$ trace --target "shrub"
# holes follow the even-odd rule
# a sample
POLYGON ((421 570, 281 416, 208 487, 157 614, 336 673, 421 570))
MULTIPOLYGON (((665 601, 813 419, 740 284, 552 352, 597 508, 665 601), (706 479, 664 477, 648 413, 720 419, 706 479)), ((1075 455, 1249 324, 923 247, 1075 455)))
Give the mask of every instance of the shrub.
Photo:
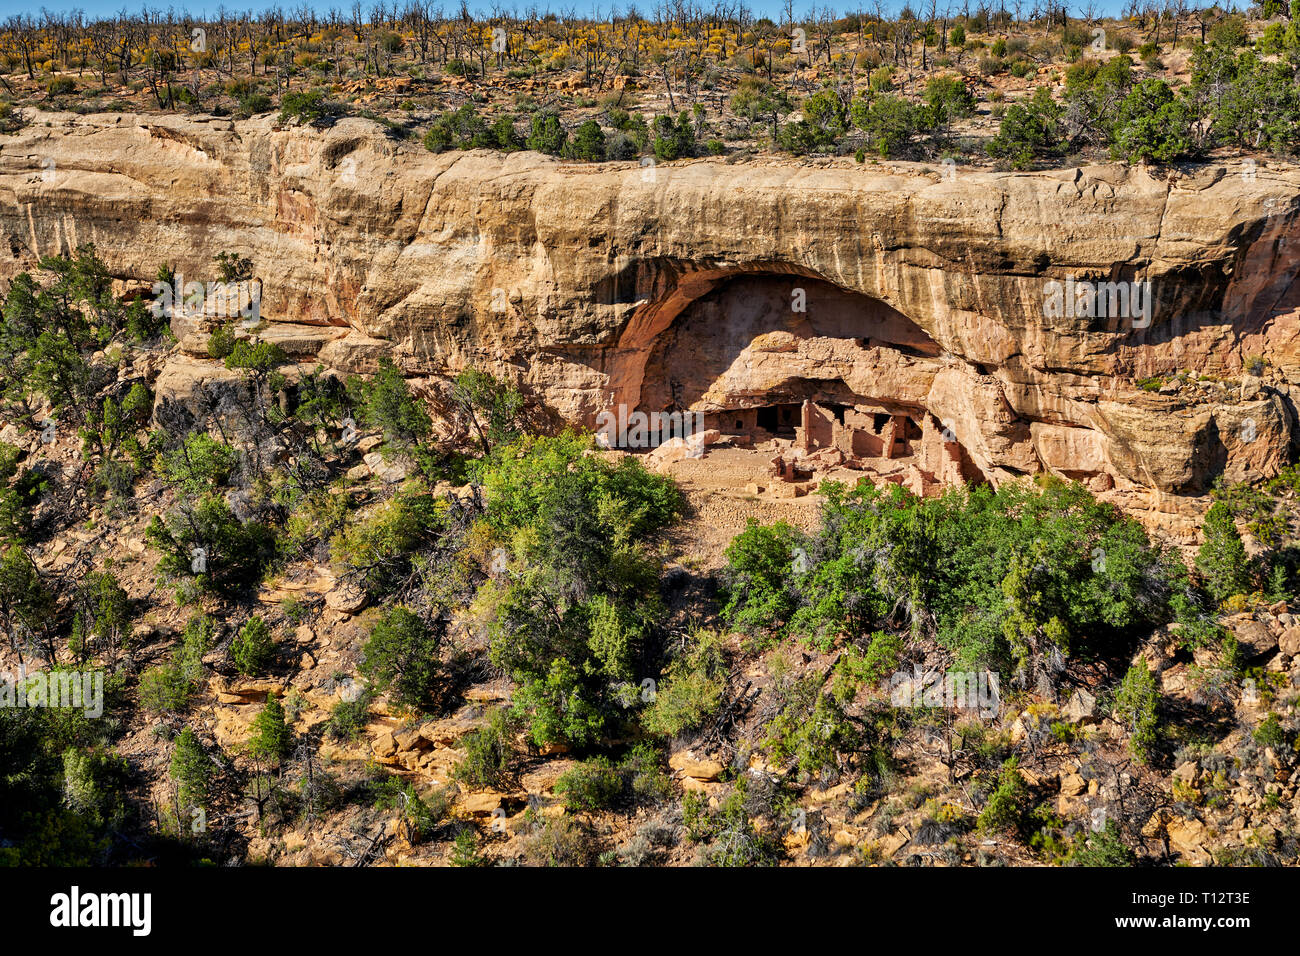
POLYGON ((435 119, 424 137, 424 144, 431 152, 441 152, 447 149, 491 148, 499 146, 497 128, 489 129, 484 120, 478 116, 472 103, 467 102, 458 109, 443 114, 435 119))
POLYGON ((69 647, 80 662, 96 653, 109 657, 128 647, 132 640, 133 630, 130 599, 112 572, 89 572, 78 584, 75 594, 77 609, 74 615, 69 647))
POLYGON ((796 552, 797 533, 791 528, 750 526, 727 551, 725 619, 747 630, 805 634, 822 642, 868 630, 892 614, 905 614, 915 629, 930 632, 968 668, 991 666, 1010 673, 1023 668, 1044 673, 1053 656, 1069 654, 1074 640, 1087 634, 1095 649, 1166 619, 1171 581, 1176 564, 1150 545, 1141 526, 1109 505, 1099 503, 1080 485, 1049 479, 1036 489, 1010 485, 951 489, 938 498, 919 499, 896 485, 885 492, 864 481, 851 490, 825 482, 822 528, 796 552))
POLYGON ((208 356, 215 360, 224 360, 231 354, 238 340, 234 328, 228 325, 223 325, 213 330, 209 335, 205 348, 208 356))
POLYGON ((516 129, 514 116, 502 115, 495 120, 491 129, 491 134, 497 148, 506 152, 524 149, 524 143, 516 129))
POLYGON ((640 148, 632 137, 622 132, 616 132, 606 138, 606 159, 613 161, 636 159, 640 154, 640 148))
POLYGON ((656 159, 660 161, 669 161, 694 155, 695 131, 688 114, 682 111, 675 122, 669 115, 656 116, 653 126, 654 131, 653 150, 656 159))
POLYGON ((371 691, 367 689, 353 699, 341 699, 333 706, 326 726, 330 736, 337 740, 353 741, 358 738, 368 722, 372 697, 371 691))
POLYGON ((432 710, 441 692, 444 675, 439 657, 443 633, 442 619, 431 625, 407 608, 397 607, 389 610, 374 627, 363 649, 364 658, 360 670, 378 691, 389 692, 395 704, 418 710, 432 710))
POLYGON ((70 746, 63 754, 63 786, 65 798, 69 806, 98 826, 119 824, 125 814, 125 790, 129 777, 129 768, 125 759, 114 753, 97 749, 84 751, 70 746))
POLYGON ((199 496, 211 490, 228 484, 239 465, 238 453, 233 447, 212 437, 205 432, 194 432, 185 436, 175 448, 158 456, 155 460, 155 471, 166 481, 187 495, 199 496))
POLYGON ((522 395, 512 386, 486 373, 469 368, 457 375, 452 384, 450 399, 460 421, 477 436, 485 456, 498 446, 516 440, 521 434, 520 419, 524 404, 522 395))
POLYGON ((314 124, 321 123, 339 112, 339 106, 326 101, 324 93, 318 90, 296 91, 285 93, 281 99, 280 121, 284 122, 295 118, 304 123, 314 124))
POLYGON ((623 793, 624 779, 615 766, 607 757, 599 756, 581 763, 573 769, 561 775, 554 787, 555 794, 563 799, 566 809, 571 812, 604 810, 612 807, 623 793))
POLYGON ((514 757, 514 722, 508 710, 498 709, 489 713, 484 726, 463 736, 460 743, 465 752, 465 757, 457 766, 454 773, 455 778, 469 786, 480 788, 500 788, 508 780, 514 757))
POLYGON ((673 793, 673 785, 663 767, 663 756, 648 744, 642 743, 633 747, 620 763, 620 769, 626 779, 625 787, 631 801, 637 804, 661 804, 669 800, 673 793))
POLYGON ((0 541, 17 542, 26 538, 32 523, 32 510, 40 497, 43 480, 37 471, 28 469, 20 474, 19 461, 20 451, 12 445, 0 443, 0 541))
POLYGON ((249 280, 253 277, 253 263, 250 257, 242 255, 237 252, 221 250, 214 257, 214 261, 220 281, 224 283, 231 283, 249 280))
POLYGON ((1245 20, 1241 15, 1228 15, 1219 20, 1210 28, 1209 37, 1211 43, 1230 50, 1248 43, 1249 37, 1245 20))
POLYGON ((874 686, 897 671, 904 644, 903 636, 891 632, 879 631, 873 634, 865 650, 860 650, 857 645, 849 645, 843 652, 836 667, 835 680, 833 692, 841 703, 846 704, 854 698, 862 685, 874 686))
POLYGON ((1130 750, 1139 762, 1148 763, 1156 751, 1158 725, 1157 710, 1159 696, 1155 676, 1142 659, 1129 668, 1115 697, 1113 709, 1116 719, 1128 728, 1130 735, 1130 750))
POLYGON ((420 483, 413 483, 366 517, 335 535, 330 544, 331 559, 343 573, 355 575, 369 594, 378 598, 391 593, 408 580, 413 572, 413 561, 420 551, 438 541, 447 529, 448 505, 444 499, 433 497, 420 483))
POLYGON ((471 828, 461 829, 454 839, 452 851, 449 859, 450 865, 457 867, 479 867, 489 865, 489 860, 479 852, 479 844, 478 837, 471 828))
POLYGON ((530 866, 586 867, 595 863, 599 850, 597 839, 591 828, 568 816, 549 817, 523 839, 524 858, 530 866))
POLYGON ((236 340, 224 360, 225 367, 229 369, 249 371, 259 376, 263 376, 288 363, 289 359, 283 348, 274 342, 260 341, 256 342, 242 338, 236 340))
POLYGON ((451 805, 450 800, 443 790, 432 791, 426 799, 420 797, 412 783, 390 775, 379 787, 375 807, 382 810, 397 810, 408 841, 414 846, 425 839, 447 818, 451 805))
POLYGON ((251 92, 239 98, 239 108, 242 115, 247 117, 268 112, 274 107, 270 96, 259 92, 251 92))
POLYGON ((12 279, 0 319, 0 379, 9 398, 29 399, 38 394, 49 401, 55 418, 67 408, 76 408, 79 419, 101 388, 117 377, 116 368, 94 354, 124 327, 127 311, 112 294, 111 277, 91 246, 81 246, 72 257, 61 255, 39 259, 38 265, 44 276, 40 281, 23 272, 12 279))
POLYGON ((837 92, 830 89, 823 89, 806 98, 802 105, 803 118, 797 122, 787 124, 778 137, 779 145, 796 154, 804 154, 833 147, 848 128, 848 113, 837 92))
POLYGON ((176 796, 179 826, 195 810, 203 810, 208 799, 213 777, 213 764, 192 730, 186 726, 176 739, 169 770, 170 775, 176 786, 176 796))
POLYGON ((253 720, 251 726, 252 733, 249 740, 249 753, 256 758, 264 759, 273 764, 279 764, 289 754, 292 743, 292 732, 286 720, 285 711, 276 694, 272 691, 268 696, 264 707, 253 720))
POLYGON ((1010 833, 1021 829, 1029 789, 1019 771, 1016 759, 1012 758, 1003 767, 998 776, 996 787, 989 797, 977 821, 978 828, 985 833, 1010 833))
POLYGON ((273 659, 275 646, 270 629, 262 618, 255 616, 247 621, 240 630, 230 646, 232 658, 239 672, 249 676, 263 672, 273 659))
POLYGON ((801 773, 817 777, 836 772, 848 754, 858 751, 864 741, 860 726, 849 717, 840 703, 833 695, 821 692, 821 681, 818 675, 810 674, 793 685, 780 712, 764 728, 763 745, 774 765, 791 764, 801 773))
POLYGON ((83 769, 91 772, 92 781, 81 776, 75 766, 71 782, 63 758, 69 748, 82 755, 101 751, 104 744, 102 732, 110 722, 88 718, 78 710, 1 706, 0 715, 0 817, 4 838, 0 850, 0 866, 84 866, 102 865, 110 845, 103 832, 113 821, 101 819, 96 810, 111 816, 117 807, 117 792, 123 790, 109 766, 102 778, 95 772, 96 759, 83 769), (79 807, 70 800, 79 794, 88 800, 79 807))
POLYGON ((533 114, 526 142, 527 149, 557 156, 562 155, 566 146, 568 135, 564 129, 557 114, 549 109, 533 114))
POLYGON ((1140 82, 1119 106, 1112 154, 1126 158, 1131 163, 1142 161, 1172 162, 1190 156, 1195 150, 1190 130, 1194 118, 1185 101, 1177 99, 1168 85, 1159 79, 1147 79, 1140 82))
POLYGON ((905 151, 911 140, 920 130, 921 123, 915 108, 907 100, 892 94, 883 94, 868 102, 860 99, 854 101, 851 112, 854 124, 865 131, 872 149, 882 156, 895 156, 905 151))
POLYGON ((386 355, 380 359, 379 369, 371 379, 359 386, 362 416, 366 424, 381 429, 389 445, 397 449, 405 450, 416 446, 431 433, 432 423, 424 407, 411 393, 403 375, 386 355))
POLYGON ((1090 867, 1134 867, 1137 863, 1137 857, 1133 850, 1124 843, 1119 826, 1114 820, 1107 820, 1103 829, 1088 835, 1081 846, 1071 852, 1068 865, 1090 867))
POLYGON ((713 810, 699 793, 687 792, 683 799, 683 820, 691 840, 708 843, 702 854, 703 862, 718 866, 771 866, 779 862, 781 847, 778 835, 771 826, 760 831, 755 827, 749 799, 750 795, 748 777, 740 776, 730 792, 713 810))
POLYGON ((668 737, 677 737, 702 726, 717 711, 727 684, 727 671, 720 643, 715 635, 708 632, 696 632, 694 646, 668 667, 651 703, 644 713, 643 724, 649 732, 668 737))
POLYGON ((39 637, 47 640, 47 657, 54 658, 53 645, 49 643, 55 600, 35 563, 23 548, 13 545, 5 549, 0 560, 0 617, 12 645, 19 646, 19 640, 24 637, 39 637))
POLYGON ((275 529, 254 521, 242 521, 235 516, 223 498, 206 494, 192 509, 185 505, 166 520, 155 515, 146 530, 146 540, 162 554, 157 566, 163 574, 179 578, 192 577, 201 588, 229 594, 257 584, 278 554, 275 529))
POLYGON ((586 453, 594 446, 590 437, 569 431, 555 437, 523 437, 501 452, 482 476, 488 501, 486 517, 495 529, 507 535, 528 527, 540 531, 572 516, 567 506, 578 503, 567 500, 560 491, 585 499, 583 505, 605 525, 619 532, 619 538, 644 539, 667 527, 683 513, 684 499, 671 479, 648 471, 635 457, 625 457, 615 465, 586 453), (561 488, 566 476, 572 476, 570 486, 561 488))
POLYGON ((590 119, 581 123, 575 132, 574 138, 570 146, 570 153, 573 158, 593 162, 599 162, 605 160, 605 135, 598 122, 590 119))
POLYGON ((1276 751, 1280 751, 1287 746, 1288 742, 1287 736, 1276 714, 1270 713, 1254 731, 1253 738, 1260 746, 1272 748, 1276 751))
MULTIPOLYGON (((147 387, 137 382, 120 401, 107 395, 102 403, 89 409, 81 433, 83 441, 83 454, 99 458, 95 476, 96 491, 112 499, 127 499, 131 497, 136 476, 147 455, 136 434, 148 423, 152 410, 152 396, 147 387)), ((0 464, 0 479, 3 479, 3 466, 0 464)))
POLYGON ((732 541, 725 553, 727 564, 723 574, 724 603, 721 614, 731 627, 751 633, 785 629, 797 606, 797 597, 791 585, 796 552, 805 541, 798 529, 779 521, 770 526, 763 526, 753 519, 747 519, 746 529, 732 541))
POLYGON ((1207 512, 1202 529, 1204 541, 1197 553, 1194 564, 1206 590, 1216 603, 1221 603, 1234 595, 1248 593, 1253 585, 1250 562, 1235 524, 1231 508, 1227 503, 1220 501, 1213 503, 1207 512))
POLYGON ((492 661, 516 679, 515 713, 530 719, 530 734, 537 743, 560 741, 582 745, 596 740, 625 715, 619 687, 634 679, 633 667, 662 612, 657 583, 657 566, 648 552, 647 541, 681 511, 682 499, 671 480, 650 473, 630 457, 615 464, 583 453, 591 446, 590 438, 569 433, 555 438, 525 439, 499 451, 483 475, 488 497, 487 523, 512 545, 520 567, 503 580, 489 582, 480 592, 480 611, 490 619, 492 661))
POLYGON ((973 114, 976 107, 976 99, 961 77, 947 74, 932 76, 927 80, 924 90, 924 125, 932 129, 943 130, 955 119, 973 114))
POLYGON ((1061 149, 1063 141, 1059 123, 1062 112, 1061 107, 1054 102, 1049 88, 1039 86, 1028 103, 1016 103, 1009 106, 1004 115, 998 132, 986 147, 991 156, 1006 159, 1013 169, 1026 169, 1037 159, 1057 154, 1061 149))
POLYGON ((880 66, 871 71, 868 78, 869 89, 874 93, 885 93, 890 92, 895 88, 892 79, 895 69, 890 66, 880 66))
POLYGON ((628 802, 662 803, 671 793, 671 783, 661 767, 661 757, 652 747, 642 744, 632 749, 617 765, 607 757, 597 756, 583 762, 560 777, 553 788, 556 795, 563 798, 566 809, 570 812, 608 810, 628 802))
MULTIPOLYGON (((308 557, 315 559, 321 558, 321 545, 334 539, 335 535, 346 534, 348 521, 352 516, 355 505, 349 496, 318 488, 296 501, 285 523, 284 554, 289 559, 308 557)), ((311 610, 305 602, 294 602, 285 608, 285 613, 295 624, 300 623, 311 610)))
POLYGON ((188 623, 183 633, 180 646, 174 650, 168 662, 147 671, 141 677, 139 689, 140 704, 145 710, 153 712, 183 712, 188 708, 201 680, 203 669, 202 658, 212 644, 216 625, 213 619, 204 615, 195 615, 188 623))

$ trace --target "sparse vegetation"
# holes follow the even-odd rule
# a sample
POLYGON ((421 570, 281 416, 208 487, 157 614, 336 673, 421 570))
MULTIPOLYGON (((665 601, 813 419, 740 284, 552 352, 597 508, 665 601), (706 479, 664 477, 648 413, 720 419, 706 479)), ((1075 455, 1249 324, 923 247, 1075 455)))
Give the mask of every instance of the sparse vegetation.
MULTIPOLYGON (((419 295, 320 297, 314 318, 352 375, 307 359, 313 339, 265 322, 183 315, 159 306, 120 249, 72 248, 73 224, 11 236, 14 272, 0 314, 0 629, 5 663, 24 676, 0 695, 44 693, 40 707, 0 701, 0 865, 371 864, 768 866, 786 864, 1294 865, 1300 467, 1277 465, 1285 443, 1248 459, 1231 396, 1283 409, 1285 349, 1247 341, 1202 373, 1138 352, 1179 333, 1079 326, 1097 350, 1083 381, 1121 353, 1122 396, 1145 407, 1196 402, 1197 480, 1170 471, 1150 486, 1212 497, 1197 544, 1186 515, 1135 504, 1144 485, 1124 455, 1141 443, 1115 439, 1108 471, 1052 458, 1059 406, 1093 405, 1117 435, 1126 427, 1089 385, 1026 413, 1023 389, 1055 357, 1024 344, 1023 377, 969 362, 961 384, 1017 414, 980 438, 997 461, 976 463, 953 453, 951 427, 883 395, 873 438, 923 445, 852 486, 790 452, 805 387, 814 378, 746 387, 738 417, 782 424, 715 429, 722 455, 675 470, 671 455, 602 450, 592 435, 560 421, 595 414, 616 378, 722 417, 713 395, 666 376, 648 331, 689 281, 716 307, 744 250, 719 248, 704 270, 656 236, 675 289, 610 248, 601 290, 580 308, 550 312, 515 289, 444 286, 451 311, 421 325, 419 295), (728 454, 787 469, 779 491, 739 481, 718 494, 706 474, 728 454), (522 328, 553 370, 495 348, 499 329, 522 328), (59 689, 101 686, 87 707, 50 705, 59 689), (165 382, 161 369, 182 355, 204 373, 165 382), (577 330, 570 352, 551 349, 546 323, 577 330), (557 403, 545 384, 565 380, 574 393, 557 403)), ((770 167, 816 185, 822 168, 848 175, 928 177, 907 208, 945 200, 944 182, 966 168, 1048 168, 1110 159, 1160 168, 1132 180, 1165 183, 1203 175, 1194 164, 1240 155, 1271 164, 1300 150, 1300 8, 1137 10, 1124 21, 1039 9, 753 15, 684 7, 609 20, 464 11, 224 13, 206 51, 184 45, 173 17, 13 17, 0 26, 0 134, 27 141, 43 111, 264 116, 244 130, 277 144, 264 162, 289 165, 301 142, 339 174, 313 217, 395 209, 414 224, 409 198, 348 174, 385 158, 375 145, 419 157, 433 180, 485 163, 530 170, 570 163, 561 180, 582 187, 587 164, 625 162, 625 205, 610 212, 672 207, 658 181, 698 182, 762 153, 788 155, 770 167)), ((673 347, 724 375, 778 359, 790 338, 822 369, 835 369, 822 314, 714 354, 683 339, 673 347)), ((234 246, 200 263, 208 278, 244 287, 291 265, 234 246)), ((894 351, 897 368, 928 368, 963 324, 894 351)), ((1068 266, 1027 244, 1002 267, 1018 283, 1068 266)), ((437 224, 409 247, 497 242, 437 224)), ((858 378, 819 371, 814 391, 858 390, 858 378)), ((178 155, 195 151, 163 120, 152 133, 178 155)), ((306 215, 291 195, 272 196, 277 215, 306 215)), ((165 288, 181 281, 180 266, 150 264, 165 288)), ((812 265, 789 260, 780 276, 812 281, 812 265)), ((13 178, 19 196, 63 188, 13 178)), ((836 476, 872 474, 832 454, 836 476)))

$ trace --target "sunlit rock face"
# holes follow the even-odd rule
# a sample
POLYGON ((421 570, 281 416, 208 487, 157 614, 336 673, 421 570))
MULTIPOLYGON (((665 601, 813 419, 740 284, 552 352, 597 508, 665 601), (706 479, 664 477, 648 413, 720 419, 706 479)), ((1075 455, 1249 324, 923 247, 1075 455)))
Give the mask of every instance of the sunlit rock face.
MULTIPOLYGON (((876 453, 888 440, 932 466, 936 482, 971 477, 996 482, 1044 470, 1157 502, 1202 494, 1219 474, 1233 480, 1274 472, 1292 453, 1300 291, 1296 283, 1300 170, 1209 165, 1178 175, 1113 165, 1037 173, 934 172, 918 166, 864 167, 846 162, 700 160, 661 165, 564 163, 532 153, 429 153, 414 143, 394 142, 371 122, 350 118, 325 131, 211 117, 45 114, 0 145, 0 276, 32 268, 38 257, 92 243, 117 277, 149 283, 166 263, 190 280, 210 280, 218 251, 249 255, 262 285, 262 316, 309 361, 365 373, 387 354, 414 375, 443 375, 473 364, 515 380, 564 420, 591 426, 601 410, 700 411, 724 432, 784 431, 796 413, 822 446, 876 453), (281 323, 316 326, 328 335, 281 328, 281 323)), ((202 370, 182 355, 187 388, 202 370)))

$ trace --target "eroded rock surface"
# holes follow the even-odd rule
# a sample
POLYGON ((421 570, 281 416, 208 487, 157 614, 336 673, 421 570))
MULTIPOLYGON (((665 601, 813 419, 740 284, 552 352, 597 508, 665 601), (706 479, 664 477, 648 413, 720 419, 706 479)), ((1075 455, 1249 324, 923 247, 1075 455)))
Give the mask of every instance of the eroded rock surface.
MULTIPOLYGON (((415 143, 395 143, 370 121, 349 118, 324 131, 254 119, 47 113, 0 145, 0 276, 32 268, 38 257, 92 243, 118 278, 147 283, 167 263, 189 280, 210 280, 217 251, 248 254, 262 285, 262 313, 296 359, 366 373, 387 353, 414 375, 443 375, 473 364, 516 380, 566 420, 590 426, 608 408, 704 411, 709 427, 751 434, 781 406, 815 408, 877 425, 859 444, 869 459, 886 435, 876 416, 898 419, 923 485, 965 475, 996 481, 1047 470, 1177 513, 1179 499, 1203 494, 1218 474, 1233 480, 1269 474, 1288 458, 1296 429, 1292 397, 1298 374, 1296 262, 1300 170, 1209 165, 1179 175, 1111 165, 1037 173, 958 172, 951 180, 918 166, 789 161, 573 164, 530 153, 429 153, 415 143), (1067 282, 1120 283, 1101 296, 1134 291, 1126 314, 1098 316, 1051 299, 1067 282), (953 448, 937 459, 923 448, 936 434, 953 448)), ((204 376, 200 330, 162 379, 186 390, 204 376)))

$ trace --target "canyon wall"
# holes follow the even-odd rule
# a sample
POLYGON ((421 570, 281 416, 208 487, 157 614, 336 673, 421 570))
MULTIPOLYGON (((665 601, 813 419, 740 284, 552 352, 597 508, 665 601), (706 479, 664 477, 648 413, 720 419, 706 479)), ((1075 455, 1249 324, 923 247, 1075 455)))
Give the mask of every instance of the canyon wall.
MULTIPOLYGON (((993 481, 1048 470, 1172 510, 1223 474, 1231 480, 1272 473, 1290 458, 1297 431, 1291 390, 1300 383, 1300 289, 1296 286, 1300 170, 1252 164, 1207 165, 1171 172, 1113 165, 1025 174, 832 160, 699 160, 660 165, 567 163, 533 153, 454 152, 436 156, 364 119, 344 119, 328 130, 217 118, 29 113, 29 126, 0 142, 0 279, 34 267, 38 257, 92 243, 116 277, 150 282, 165 263, 190 280, 212 280, 214 254, 227 249, 249 256, 263 288, 262 314, 299 356, 344 371, 368 372, 385 353, 414 376, 440 376, 473 364, 515 380, 563 419, 588 425, 608 407, 730 409, 807 396, 810 388, 931 415, 951 432, 983 475, 993 481), (1125 314, 1093 315, 1072 296, 1087 283, 1114 283, 1099 298, 1133 292, 1125 314)), ((204 375, 205 360, 176 353, 176 380, 204 375)))

